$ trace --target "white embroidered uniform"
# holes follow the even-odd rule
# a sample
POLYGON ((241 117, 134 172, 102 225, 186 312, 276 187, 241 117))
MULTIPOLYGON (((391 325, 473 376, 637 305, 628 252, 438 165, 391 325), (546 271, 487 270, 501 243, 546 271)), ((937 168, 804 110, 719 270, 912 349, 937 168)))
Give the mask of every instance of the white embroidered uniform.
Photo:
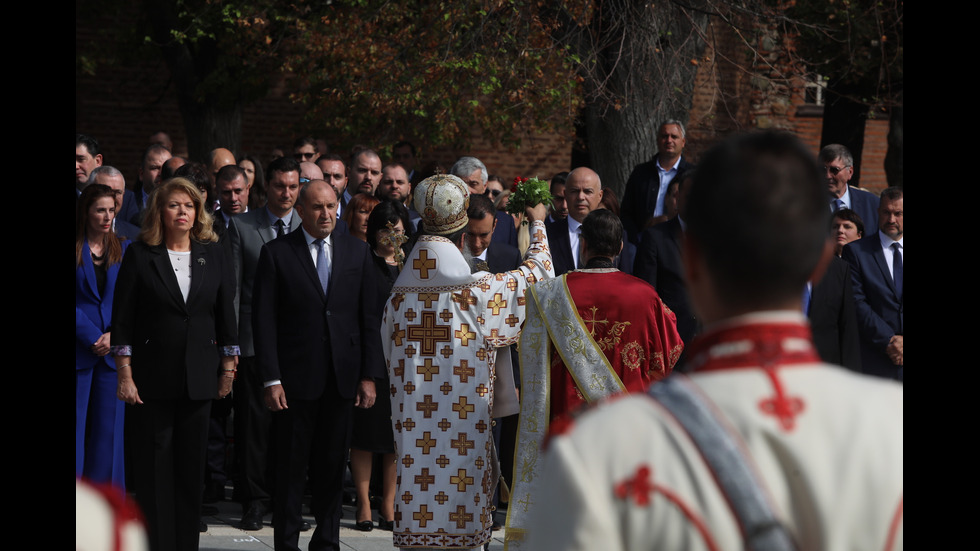
MULTIPOLYGON (((783 312, 746 315, 700 337, 689 349, 696 370, 687 382, 703 395, 743 445, 751 465, 762 480, 773 511, 801 550, 891 550, 903 548, 903 386, 818 362, 810 344, 808 327, 800 314, 783 312)), ((644 394, 606 402, 576 420, 570 432, 550 440, 528 535, 530 549, 539 550, 743 549, 743 534, 715 478, 692 439, 664 407, 644 394)))

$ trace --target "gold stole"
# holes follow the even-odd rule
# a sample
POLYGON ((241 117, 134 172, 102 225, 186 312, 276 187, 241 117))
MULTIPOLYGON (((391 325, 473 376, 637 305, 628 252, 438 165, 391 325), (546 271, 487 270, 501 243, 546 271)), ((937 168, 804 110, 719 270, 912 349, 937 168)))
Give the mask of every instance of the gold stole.
POLYGON ((590 403, 602 398, 625 390, 624 385, 595 341, 579 315, 566 283, 566 276, 543 280, 527 289, 526 322, 522 332, 519 348, 522 382, 520 419, 514 461, 514 486, 508 508, 505 551, 521 549, 526 539, 526 528, 537 492, 540 470, 538 463, 539 453, 548 431, 550 412, 549 400, 551 347, 554 345, 585 400, 590 403))

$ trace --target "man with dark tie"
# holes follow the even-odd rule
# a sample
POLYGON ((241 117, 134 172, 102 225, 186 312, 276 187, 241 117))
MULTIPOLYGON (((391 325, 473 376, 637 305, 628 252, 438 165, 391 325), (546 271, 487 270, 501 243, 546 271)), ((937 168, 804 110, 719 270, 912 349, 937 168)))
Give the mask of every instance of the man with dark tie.
POLYGON ((579 240, 581 223, 589 213, 599 207, 603 192, 599 176, 592 169, 581 167, 570 172, 567 176, 564 191, 568 213, 567 217, 547 226, 548 237, 551 244, 556 277, 580 267, 579 257, 580 251, 579 240))
POLYGON ((844 146, 839 144, 831 144, 824 147, 819 154, 819 159, 823 163, 829 194, 830 211, 835 212, 843 208, 848 208, 854 211, 868 224, 877 219, 877 214, 879 199, 873 193, 848 185, 854 173, 852 153, 844 146))
POLYGON ((275 455, 274 542, 278 551, 297 551, 302 518, 301 511, 307 467, 313 496, 311 507, 317 524, 309 549, 340 549, 339 535, 344 471, 350 440, 352 407, 371 408, 376 397, 375 380, 383 377, 378 312, 366 306, 377 289, 374 261, 368 245, 346 233, 335 232, 338 197, 333 187, 321 179, 305 184, 296 202, 296 210, 302 220, 302 228, 264 245, 260 256, 253 289, 253 326, 256 361, 264 388, 264 403, 273 413, 273 451, 275 455))
POLYGON ((845 246, 842 257, 851 264, 855 303, 861 340, 861 359, 863 371, 869 374, 903 380, 903 342, 904 320, 903 285, 904 258, 903 237, 903 189, 896 187, 890 187, 883 191, 878 209, 878 231, 845 246))
POLYGON ((293 207, 299 192, 299 165, 293 158, 283 157, 270 163, 268 177, 269 198, 266 207, 249 211, 231 218, 228 228, 227 236, 237 277, 240 346, 241 352, 238 376, 234 384, 235 416, 235 450, 238 474, 235 484, 234 499, 242 504, 243 512, 241 527, 246 530, 258 530, 262 528, 263 516, 268 512, 272 482, 268 480, 267 469, 271 452, 269 438, 271 416, 262 399, 263 382, 257 370, 252 324, 252 299, 259 257, 263 246, 277 237, 297 230, 301 224, 300 216, 295 213, 293 207))

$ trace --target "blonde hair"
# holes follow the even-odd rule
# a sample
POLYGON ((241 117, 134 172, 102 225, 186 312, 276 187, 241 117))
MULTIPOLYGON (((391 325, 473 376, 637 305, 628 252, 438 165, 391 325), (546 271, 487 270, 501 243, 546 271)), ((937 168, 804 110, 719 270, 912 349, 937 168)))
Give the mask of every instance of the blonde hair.
POLYGON ((188 179, 177 177, 164 182, 150 195, 150 203, 146 211, 140 236, 140 240, 149 245, 155 246, 161 244, 164 238, 164 230, 162 216, 164 205, 174 193, 185 193, 191 198, 195 208, 195 220, 191 232, 191 238, 200 242, 213 242, 219 239, 213 228, 213 216, 205 209, 204 200, 199 189, 188 179))

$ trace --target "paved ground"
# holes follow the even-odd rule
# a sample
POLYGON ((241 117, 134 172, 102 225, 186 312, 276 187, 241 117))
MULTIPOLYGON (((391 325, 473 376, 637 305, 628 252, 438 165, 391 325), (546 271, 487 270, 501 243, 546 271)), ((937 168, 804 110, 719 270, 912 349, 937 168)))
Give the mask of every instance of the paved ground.
MULTIPOLYGON (((224 551, 228 550, 263 551, 273 549, 273 530, 270 523, 271 515, 265 516, 265 524, 262 530, 249 532, 236 528, 241 514, 241 507, 236 503, 225 501, 214 504, 218 510, 216 515, 204 517, 209 526, 207 533, 201 534, 199 550, 204 551, 224 551)), ((354 506, 345 504, 340 534, 342 550, 373 551, 393 551, 392 533, 376 529, 371 532, 362 532, 354 529, 354 506)), ((490 545, 491 551, 503 551, 504 530, 493 532, 493 538, 490 545)), ((301 534, 300 543, 301 549, 307 549, 312 531, 301 534)), ((498 519, 502 522, 505 516, 505 511, 497 511, 498 519)), ((306 514, 305 519, 312 522, 313 518, 306 514)), ((375 522, 378 514, 375 512, 375 522)))

